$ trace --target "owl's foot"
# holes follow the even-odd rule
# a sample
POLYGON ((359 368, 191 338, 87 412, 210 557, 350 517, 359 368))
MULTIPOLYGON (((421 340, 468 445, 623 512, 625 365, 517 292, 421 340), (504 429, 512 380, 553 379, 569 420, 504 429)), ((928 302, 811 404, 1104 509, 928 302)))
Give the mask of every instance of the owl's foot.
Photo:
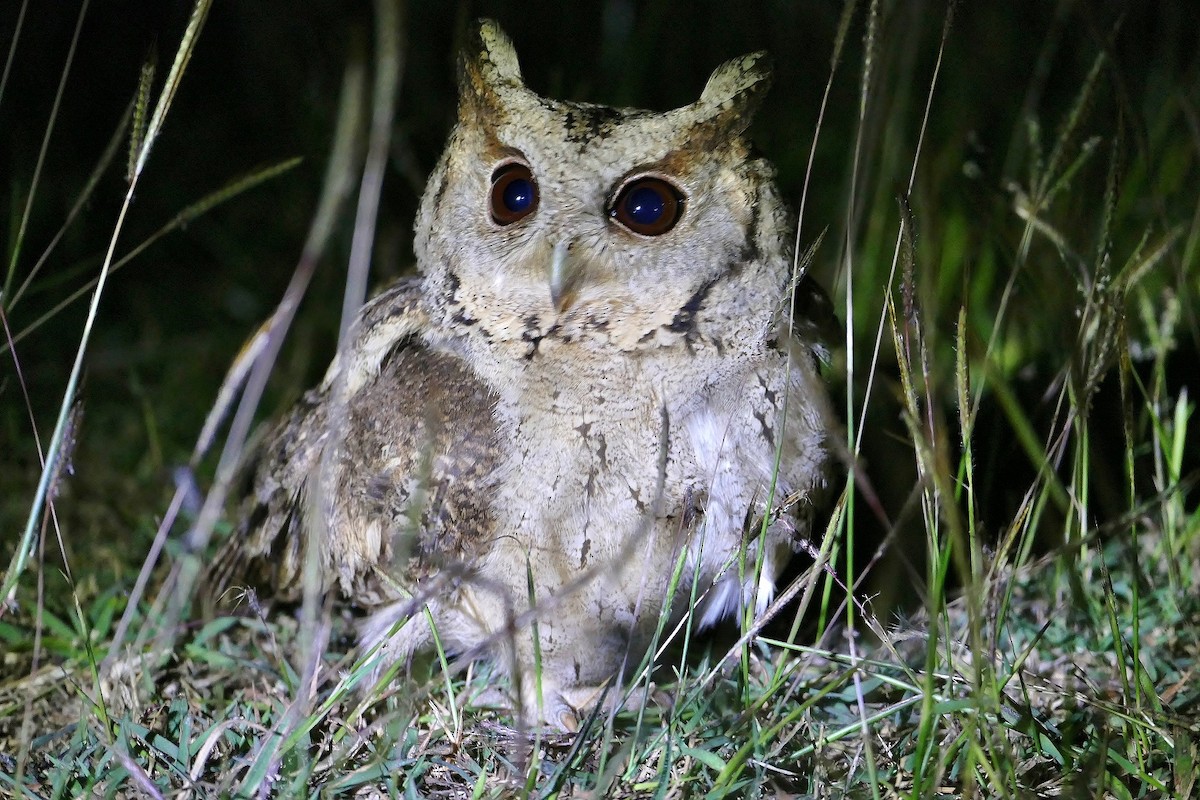
POLYGON ((577 732, 581 721, 599 703, 604 703, 606 710, 615 710, 616 703, 612 701, 613 693, 606 694, 607 684, 596 686, 572 687, 557 693, 560 701, 557 711, 557 718, 546 720, 573 734, 577 732))
POLYGON ((509 703, 512 708, 519 709, 526 724, 536 724, 572 733, 578 732, 582 721, 600 704, 604 711, 615 711, 621 705, 619 692, 610 691, 607 683, 589 686, 556 687, 543 677, 540 695, 535 680, 524 681, 520 702, 509 703))

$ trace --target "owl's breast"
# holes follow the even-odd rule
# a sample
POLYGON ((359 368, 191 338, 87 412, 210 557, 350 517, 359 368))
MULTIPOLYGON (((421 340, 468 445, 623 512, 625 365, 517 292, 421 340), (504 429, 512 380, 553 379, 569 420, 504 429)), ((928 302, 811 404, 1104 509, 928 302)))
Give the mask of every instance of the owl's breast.
MULTIPOLYGON (((685 445, 683 428, 671 422, 680 393, 677 385, 671 402, 664 399, 664 386, 627 364, 592 371, 558 372, 558 380, 542 380, 535 365, 522 391, 501 399, 496 411, 506 438, 505 475, 497 501, 497 512, 517 549, 526 551, 547 586, 564 585, 592 569, 611 575, 613 565, 632 564, 647 575, 669 576, 680 545, 692 523, 689 508, 700 480, 695 457, 685 445)), ((609 590, 624 591, 615 584, 609 590)))

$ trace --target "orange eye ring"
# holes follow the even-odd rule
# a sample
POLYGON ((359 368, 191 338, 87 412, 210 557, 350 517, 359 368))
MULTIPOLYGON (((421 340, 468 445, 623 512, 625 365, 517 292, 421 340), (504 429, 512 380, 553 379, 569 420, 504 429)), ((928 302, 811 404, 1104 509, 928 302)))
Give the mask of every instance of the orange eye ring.
POLYGON ((610 210, 610 216, 632 232, 646 236, 659 236, 671 230, 682 216, 684 205, 684 198, 675 186, 663 179, 651 176, 646 176, 632 181, 623 187, 610 210))
POLYGON ((535 211, 540 200, 536 182, 529 167, 519 161, 501 166, 493 175, 489 203, 492 220, 499 225, 506 226, 517 222, 535 211))

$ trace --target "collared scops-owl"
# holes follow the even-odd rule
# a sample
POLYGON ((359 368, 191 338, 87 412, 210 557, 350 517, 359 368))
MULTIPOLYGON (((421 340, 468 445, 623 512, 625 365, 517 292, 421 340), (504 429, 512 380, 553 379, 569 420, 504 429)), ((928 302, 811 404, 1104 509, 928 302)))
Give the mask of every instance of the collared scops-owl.
POLYGON ((396 282, 365 305, 326 376, 263 440, 240 527, 212 567, 217 584, 249 583, 282 598, 298 596, 308 552, 322 586, 366 610, 359 645, 384 670, 437 642, 452 655, 493 660, 513 708, 531 722, 571 729, 606 686, 619 687, 640 663, 660 627, 667 636, 685 615, 703 627, 768 604, 781 570, 808 533, 813 503, 828 479, 830 414, 808 321, 794 316, 793 220, 779 196, 772 166, 752 149, 745 131, 770 82, 769 66, 760 52, 719 65, 694 103, 658 113, 545 98, 525 86, 512 43, 495 23, 484 20, 474 27, 460 62, 458 118, 421 201, 414 235, 418 274, 396 282))

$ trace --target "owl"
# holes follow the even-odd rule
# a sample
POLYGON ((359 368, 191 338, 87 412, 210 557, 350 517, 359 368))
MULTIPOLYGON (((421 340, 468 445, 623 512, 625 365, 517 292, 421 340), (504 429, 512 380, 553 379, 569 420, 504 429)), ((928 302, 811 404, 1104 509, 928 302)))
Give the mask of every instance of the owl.
POLYGON ((421 201, 413 242, 420 274, 399 280, 365 305, 324 379, 269 434, 257 455, 243 520, 213 566, 214 591, 242 581, 286 599, 299 596, 306 572, 365 611, 359 646, 383 671, 437 645, 463 659, 491 659, 513 710, 531 723, 573 730, 585 712, 632 674, 655 639, 685 619, 701 628, 769 603, 781 569, 807 535, 815 501, 827 481, 829 412, 807 319, 793 319, 793 221, 779 195, 771 165, 753 151, 744 133, 771 80, 763 52, 718 66, 695 103, 662 113, 548 99, 525 87, 512 42, 493 21, 476 23, 460 61, 458 118, 421 201))

